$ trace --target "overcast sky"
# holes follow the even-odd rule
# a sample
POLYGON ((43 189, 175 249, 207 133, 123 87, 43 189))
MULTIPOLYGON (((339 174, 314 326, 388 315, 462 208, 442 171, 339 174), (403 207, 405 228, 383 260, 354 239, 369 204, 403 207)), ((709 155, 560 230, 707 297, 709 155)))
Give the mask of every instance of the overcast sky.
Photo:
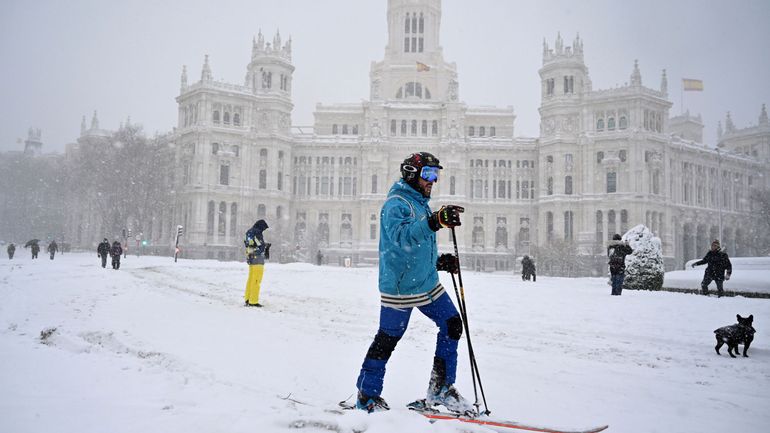
MULTIPOLYGON (((284 40, 292 36, 295 71, 293 85, 293 125, 312 125, 315 103, 356 102, 368 98, 369 62, 382 59, 387 38, 386 15, 387 0, 270 0, 171 1, 139 0, 104 1, 4 0, 0 17, 0 58, 3 64, 0 85, 0 151, 24 149, 17 139, 26 139, 29 126, 42 129, 45 152, 62 151, 65 143, 76 141, 83 114, 89 123, 94 110, 98 110, 101 128, 114 130, 129 116, 149 133, 168 131, 175 126, 182 65, 187 65, 190 83, 199 80, 204 54, 208 54, 215 79, 243 85, 253 37, 261 29, 269 42, 278 28, 284 40)), ((770 3, 766 0, 716 1, 711 2, 658 0, 623 2, 610 0, 565 1, 443 0, 441 42, 446 60, 457 62, 461 100, 471 105, 513 106, 516 114, 515 135, 537 137, 539 128, 539 75, 544 37, 551 47, 559 30, 568 46, 578 31, 584 42, 585 58, 595 90, 628 83, 635 59, 639 60, 644 85, 659 89, 662 68, 667 70, 672 114, 679 114, 681 77, 703 79, 706 91, 684 93, 684 107, 703 115, 707 143, 714 144, 716 124, 729 109, 738 128, 757 123, 762 103, 770 103, 770 3)))

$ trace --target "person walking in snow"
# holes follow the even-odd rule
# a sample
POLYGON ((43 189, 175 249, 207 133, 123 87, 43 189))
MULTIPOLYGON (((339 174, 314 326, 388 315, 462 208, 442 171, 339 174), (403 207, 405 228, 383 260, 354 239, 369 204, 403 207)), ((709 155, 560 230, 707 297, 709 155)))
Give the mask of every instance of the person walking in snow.
POLYGON ((700 265, 707 264, 701 284, 702 294, 708 295, 708 287, 713 280, 716 284, 718 297, 723 296, 723 285, 724 281, 729 280, 732 272, 732 266, 728 255, 721 247, 719 240, 715 239, 712 243, 710 249, 704 257, 704 258, 692 264, 692 268, 700 265))
POLYGON ((522 281, 529 281, 531 277, 533 282, 536 282, 536 270, 534 262, 528 255, 524 255, 521 262, 522 264, 522 281))
POLYGON ((120 267, 120 262, 123 251, 120 243, 116 239, 113 243, 110 249, 110 254, 112 258, 112 268, 117 271, 120 267))
POLYGON ((102 242, 98 245, 97 250, 97 254, 101 259, 102 267, 104 268, 106 267, 107 257, 110 251, 111 247, 109 242, 107 238, 104 238, 102 242))
POLYGON ((609 268, 611 276, 610 278, 612 288, 611 295, 621 296, 623 284, 625 277, 625 259, 627 255, 632 253, 633 251, 627 242, 622 241, 622 237, 618 234, 614 234, 612 240, 609 244, 607 250, 609 268))
POLYGON ((264 241, 263 232, 269 227, 265 220, 259 219, 246 233, 244 243, 246 249, 247 263, 249 266, 249 271, 244 298, 246 306, 259 307, 263 307, 259 302, 261 283, 264 273, 264 268, 265 260, 269 258, 269 251, 271 244, 264 241))
POLYGON ((457 258, 449 253, 438 257, 436 232, 442 228, 460 226, 461 207, 446 205, 434 213, 428 204, 434 182, 438 181, 441 165, 435 156, 424 151, 408 156, 400 166, 401 178, 391 188, 380 212, 379 271, 379 287, 381 302, 378 330, 365 356, 356 384, 358 391, 355 407, 370 412, 388 410, 389 406, 381 396, 387 362, 407 328, 412 310, 416 307, 439 327, 432 372, 429 381, 426 401, 429 406, 441 404, 451 411, 462 412, 472 409, 472 405, 462 397, 454 386, 457 366, 457 347, 463 328, 462 320, 449 296, 439 281, 438 270, 456 273, 460 267, 457 258))
POLYGON ((8 254, 9 260, 13 259, 14 254, 16 249, 15 245, 12 243, 10 243, 7 248, 7 252, 8 254))
POLYGON ((50 260, 54 260, 54 255, 55 257, 56 252, 58 252, 58 246, 54 239, 49 244, 47 248, 48 253, 49 251, 50 256, 50 260))
POLYGON ((40 249, 39 243, 35 242, 31 244, 31 249, 32 259, 37 259, 40 249))

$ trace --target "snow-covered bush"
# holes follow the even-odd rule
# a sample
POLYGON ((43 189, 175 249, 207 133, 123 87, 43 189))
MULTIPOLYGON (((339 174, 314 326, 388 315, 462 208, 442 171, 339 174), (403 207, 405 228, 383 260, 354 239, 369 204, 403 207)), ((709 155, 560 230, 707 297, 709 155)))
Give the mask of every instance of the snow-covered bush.
POLYGON ((665 271, 660 238, 654 236, 650 230, 644 225, 637 225, 623 235, 623 241, 627 242, 633 250, 632 254, 626 256, 626 267, 624 283, 623 287, 628 289, 643 290, 658 290, 662 288, 665 271))

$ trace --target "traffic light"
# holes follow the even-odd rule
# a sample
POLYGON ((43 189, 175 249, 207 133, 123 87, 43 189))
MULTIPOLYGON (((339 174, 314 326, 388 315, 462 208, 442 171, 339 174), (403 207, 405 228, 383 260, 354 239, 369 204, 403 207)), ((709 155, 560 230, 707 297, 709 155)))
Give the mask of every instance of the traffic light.
POLYGON ((182 225, 178 225, 177 228, 177 236, 182 236, 183 234, 183 227, 182 225))
POLYGON ((148 240, 142 240, 141 242, 142 246, 146 246, 148 242, 146 241, 148 240))
POLYGON ((132 235, 132 229, 130 228, 128 228, 128 237, 129 239, 132 235))

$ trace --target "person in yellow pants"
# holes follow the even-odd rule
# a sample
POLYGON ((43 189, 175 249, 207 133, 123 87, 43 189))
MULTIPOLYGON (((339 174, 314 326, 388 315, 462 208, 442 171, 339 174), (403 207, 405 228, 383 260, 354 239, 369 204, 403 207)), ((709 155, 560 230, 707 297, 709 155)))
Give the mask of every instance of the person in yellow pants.
POLYGON ((249 271, 244 298, 246 306, 263 307, 259 302, 260 287, 264 273, 264 268, 265 260, 269 258, 269 251, 271 244, 264 242, 263 233, 268 227, 267 223, 261 218, 246 232, 246 236, 244 242, 246 249, 247 262, 249 266, 249 271))

